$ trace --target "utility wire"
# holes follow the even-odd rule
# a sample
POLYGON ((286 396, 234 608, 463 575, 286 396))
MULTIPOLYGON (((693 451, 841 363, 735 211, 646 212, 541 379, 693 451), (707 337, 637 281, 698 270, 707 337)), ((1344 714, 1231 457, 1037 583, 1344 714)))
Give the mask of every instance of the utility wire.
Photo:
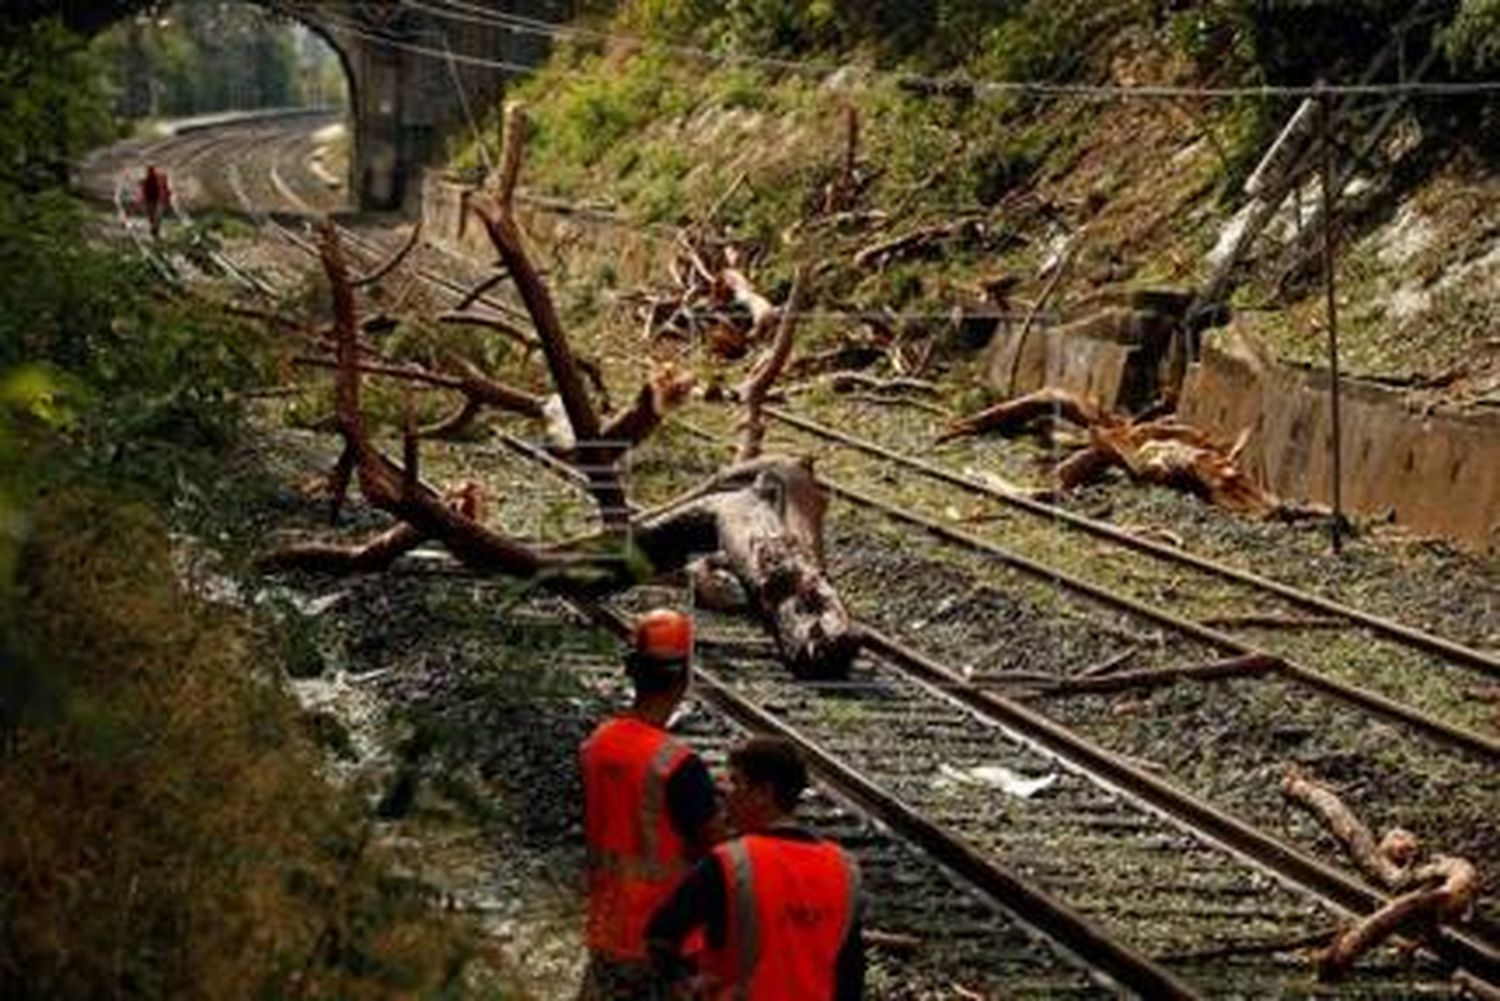
POLYGON ((895 71, 875 71, 849 64, 804 61, 739 53, 718 52, 674 41, 664 43, 641 37, 569 25, 493 10, 465 0, 436 0, 441 6, 422 0, 400 0, 405 7, 459 22, 492 26, 553 39, 584 39, 638 46, 690 58, 731 65, 745 65, 825 77, 843 70, 857 70, 898 82, 938 91, 967 88, 982 97, 1024 96, 1089 98, 1093 99, 1274 98, 1299 98, 1325 96, 1405 96, 1450 97, 1500 94, 1500 80, 1445 82, 1414 81, 1379 83, 1205 87, 1201 86, 1088 84, 1035 80, 1000 81, 975 79, 960 75, 935 76, 895 71))

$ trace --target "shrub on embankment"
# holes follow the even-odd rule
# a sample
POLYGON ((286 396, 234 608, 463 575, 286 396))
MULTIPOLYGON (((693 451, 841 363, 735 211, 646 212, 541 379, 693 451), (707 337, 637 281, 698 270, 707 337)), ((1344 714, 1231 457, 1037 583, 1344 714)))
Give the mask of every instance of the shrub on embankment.
POLYGON ((295 706, 279 687, 283 646, 272 624, 240 605, 212 602, 187 583, 184 531, 219 546, 246 534, 232 456, 245 428, 238 392, 265 380, 273 354, 253 330, 227 324, 218 311, 165 294, 151 270, 130 254, 91 243, 91 216, 55 185, 57 166, 76 153, 87 130, 68 120, 43 129, 44 111, 90 116, 97 107, 78 43, 48 24, 0 34, 0 305, 0 993, 9 998, 434 996, 455 978, 467 954, 465 939, 433 909, 421 887, 391 875, 370 843, 368 811, 354 796, 332 788, 319 776, 319 758, 295 706))

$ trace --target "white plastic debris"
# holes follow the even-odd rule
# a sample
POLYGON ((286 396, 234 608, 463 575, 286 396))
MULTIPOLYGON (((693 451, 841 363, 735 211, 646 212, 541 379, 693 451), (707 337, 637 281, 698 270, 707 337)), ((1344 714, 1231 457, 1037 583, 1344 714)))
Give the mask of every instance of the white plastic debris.
POLYGON ((939 776, 934 782, 934 786, 940 788, 955 785, 988 786, 1021 799, 1030 799, 1055 784, 1058 778, 1057 772, 1037 777, 1026 777, 1002 765, 983 765, 962 769, 941 762, 938 767, 939 776))

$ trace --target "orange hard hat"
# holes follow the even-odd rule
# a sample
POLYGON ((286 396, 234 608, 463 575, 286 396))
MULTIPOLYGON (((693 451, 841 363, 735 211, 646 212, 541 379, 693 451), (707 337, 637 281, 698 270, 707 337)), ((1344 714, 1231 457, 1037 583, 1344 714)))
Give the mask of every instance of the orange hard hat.
POLYGON ((636 620, 634 628, 633 647, 638 654, 655 661, 684 661, 690 658, 693 646, 694 627, 691 617, 684 613, 673 609, 659 608, 645 613, 636 620))

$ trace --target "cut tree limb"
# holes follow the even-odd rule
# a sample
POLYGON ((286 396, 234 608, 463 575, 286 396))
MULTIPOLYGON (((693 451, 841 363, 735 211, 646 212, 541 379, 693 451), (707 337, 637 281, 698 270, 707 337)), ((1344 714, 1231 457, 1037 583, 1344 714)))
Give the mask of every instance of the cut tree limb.
POLYGON ((746 587, 753 608, 776 639, 782 655, 792 672, 801 677, 844 678, 860 644, 856 625, 823 569, 821 546, 827 497, 815 479, 810 461, 766 456, 731 468, 715 480, 722 485, 735 484, 738 489, 713 491, 683 501, 644 520, 635 531, 635 541, 655 566, 682 562, 657 548, 681 546, 679 536, 691 536, 693 525, 711 523, 723 561, 746 587))
MULTIPOLYGON (((726 470, 682 499, 616 527, 608 522, 601 533, 540 550, 495 532, 418 480, 415 436, 408 426, 405 464, 390 460, 371 444, 361 411, 356 306, 336 229, 327 224, 322 229, 320 254, 333 291, 336 358, 334 419, 347 447, 345 464, 356 478, 367 501, 403 523, 365 544, 332 550, 327 547, 291 547, 267 558, 270 565, 316 565, 344 572, 383 565, 424 538, 436 540, 473 571, 533 581, 570 596, 605 594, 680 568, 700 557, 712 555, 742 583, 752 608, 776 641, 787 664, 798 675, 825 678, 845 676, 860 642, 855 624, 823 569, 821 543, 827 497, 813 476, 810 462, 770 456, 726 470)), ((590 470, 573 466, 572 474, 589 478, 590 470)))
POLYGON ((1369 828, 1354 815, 1331 789, 1306 777, 1300 770, 1292 768, 1283 777, 1282 790, 1286 797, 1303 806, 1321 819, 1359 868, 1380 885, 1387 888, 1400 888, 1408 875, 1409 860, 1400 861, 1383 852, 1369 828))
POLYGON ((528 350, 534 349, 538 344, 537 340, 509 322, 497 317, 455 310, 451 310, 437 315, 438 323, 453 325, 475 326, 498 333, 521 345, 528 350))
POLYGON ((978 226, 984 221, 982 216, 972 215, 940 223, 924 226, 870 245, 857 252, 852 260, 855 268, 864 269, 882 265, 891 259, 905 254, 931 243, 952 238, 971 228, 978 226))
POLYGON ((577 443, 577 464, 589 477, 589 491, 606 526, 619 529, 628 522, 629 504, 614 463, 618 455, 601 446, 598 414, 582 382, 579 368, 546 285, 530 259, 512 213, 512 197, 519 170, 525 127, 524 110, 514 101, 507 108, 501 172, 494 195, 478 194, 468 200, 469 208, 479 216, 492 243, 512 277, 518 293, 532 319, 557 392, 577 443))
POLYGON ((357 289, 375 285, 396 270, 418 244, 422 229, 422 224, 419 219, 413 226, 406 240, 386 261, 369 274, 351 278, 351 285, 357 289))
POLYGON ((1279 659, 1266 655, 1252 654, 1203 664, 1150 670, 1120 671, 1099 676, 1063 678, 1040 689, 1040 694, 1058 695, 1069 694, 1096 694, 1159 687, 1183 681, 1209 681, 1262 675, 1275 672, 1283 665, 1279 659))
POLYGON ((480 280, 465 292, 453 307, 455 311, 461 312, 470 308, 490 291, 494 289, 509 277, 507 271, 501 270, 493 273, 480 280))
POLYGON ((600 436, 606 447, 618 449, 622 452, 639 444, 660 426, 666 415, 688 397, 697 380, 692 372, 673 363, 667 362, 656 366, 637 394, 636 400, 630 408, 612 416, 602 426, 600 436))
POLYGON ((1350 626, 1348 620, 1329 617, 1290 616, 1265 614, 1245 614, 1208 617, 1200 620, 1200 624, 1211 627, 1240 628, 1264 628, 1294 630, 1307 629, 1341 629, 1350 626))
POLYGON ((751 325, 745 337, 752 344, 760 342, 778 318, 778 312, 770 300, 760 293, 743 273, 735 267, 724 267, 715 280, 715 299, 720 302, 732 301, 744 307, 750 313, 751 325))
POLYGON ((1479 892, 1478 872, 1470 861, 1452 856, 1436 856, 1423 865, 1414 862, 1421 848, 1414 834, 1394 827, 1377 844, 1371 831, 1347 808, 1332 790, 1306 777, 1294 767, 1283 777, 1283 794, 1316 814, 1339 840, 1360 869, 1393 892, 1406 891, 1341 931, 1332 944, 1317 957, 1319 978, 1335 979, 1346 973, 1359 958, 1397 933, 1426 933, 1440 923, 1465 919, 1471 912, 1479 892))

